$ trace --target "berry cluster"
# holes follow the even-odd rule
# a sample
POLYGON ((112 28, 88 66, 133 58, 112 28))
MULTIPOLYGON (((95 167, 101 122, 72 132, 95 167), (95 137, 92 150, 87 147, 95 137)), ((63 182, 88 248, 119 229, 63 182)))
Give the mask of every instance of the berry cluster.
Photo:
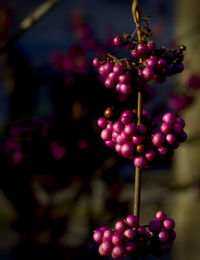
POLYGON ((133 254, 142 256, 146 255, 147 256, 153 254, 158 255, 166 253, 171 249, 173 241, 176 236, 174 229, 175 223, 173 219, 167 217, 164 211, 158 211, 155 216, 155 219, 151 220, 147 226, 138 226, 138 219, 136 216, 132 215, 127 216, 124 220, 118 220, 115 224, 112 230, 104 226, 98 230, 94 231, 93 238, 96 242, 100 244, 98 250, 100 255, 105 256, 111 256, 116 259, 133 254))
POLYGON ((143 41, 142 43, 134 39, 134 35, 123 34, 121 37, 118 36, 113 39, 113 44, 117 46, 122 46, 126 49, 130 51, 133 58, 126 58, 118 60, 117 58, 113 56, 109 53, 100 58, 94 58, 93 63, 94 67, 98 68, 99 74, 103 77, 105 86, 108 88, 114 88, 115 86, 116 91, 127 95, 132 94, 134 90, 143 89, 148 85, 147 82, 153 80, 158 83, 165 82, 166 76, 170 76, 183 71, 184 67, 182 62, 183 58, 183 52, 186 48, 184 46, 180 46, 175 49, 157 48, 155 42, 151 41, 143 41))
POLYGON ((182 142, 186 139, 187 135, 183 130, 185 123, 183 119, 177 117, 172 113, 165 113, 162 119, 163 121, 159 131, 156 131, 155 126, 153 122, 149 113, 145 110, 143 110, 142 115, 142 123, 137 127, 137 114, 135 110, 125 110, 121 115, 119 121, 111 121, 113 116, 112 110, 113 109, 109 108, 105 110, 104 117, 99 118, 97 123, 99 127, 103 129, 101 132, 101 137, 104 141, 106 146, 110 147, 114 147, 116 152, 120 154, 126 158, 134 160, 134 165, 139 168, 149 167, 158 159, 163 159, 170 156, 175 148, 177 148, 180 142, 182 142))

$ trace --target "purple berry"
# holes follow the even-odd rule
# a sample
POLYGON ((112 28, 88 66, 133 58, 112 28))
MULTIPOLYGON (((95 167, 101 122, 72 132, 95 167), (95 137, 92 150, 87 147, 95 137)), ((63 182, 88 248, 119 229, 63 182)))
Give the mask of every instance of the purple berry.
POLYGON ((120 92, 125 95, 128 95, 132 93, 133 91, 132 86, 130 84, 126 83, 122 83, 120 86, 120 92))
POLYGON ((138 218, 134 215, 128 215, 125 220, 127 224, 131 227, 136 227, 137 226, 139 221, 138 222, 138 218))
POLYGON ((121 148, 121 154, 125 157, 127 158, 131 156, 132 155, 134 150, 133 151, 133 147, 130 143, 126 143, 122 145, 121 148))
POLYGON ((156 43, 153 41, 149 41, 147 44, 147 48, 150 50, 154 50, 156 46, 156 43))
POLYGON ((121 122, 126 125, 132 122, 134 116, 133 115, 132 111, 130 110, 126 110, 122 113, 121 118, 121 122))
POLYGON ((122 44, 122 39, 120 37, 116 36, 115 38, 114 36, 113 43, 115 46, 121 46, 122 44))
POLYGON ((129 124, 125 126, 124 131, 126 134, 131 136, 136 133, 137 129, 137 127, 132 123, 133 124, 129 124))
POLYGON ((152 69, 150 68, 144 68, 142 71, 143 76, 146 80, 150 81, 149 80, 153 79, 154 73, 152 69))
POLYGON ((121 75, 120 74, 119 78, 118 78, 121 83, 128 83, 130 80, 131 79, 131 75, 129 73, 126 73, 121 75))
POLYGON ((175 123, 176 119, 176 117, 173 113, 169 112, 165 114, 164 115, 162 119, 164 123, 165 122, 167 124, 171 125, 175 123))
POLYGON ((98 250, 99 254, 102 256, 108 256, 110 254, 106 254, 106 253, 103 249, 100 243, 98 250))
POLYGON ((153 161, 154 160, 156 156, 156 152, 154 150, 150 149, 148 150, 147 150, 145 154, 145 158, 149 161, 153 161))
POLYGON ((113 235, 113 231, 109 229, 108 229, 104 231, 103 234, 103 241, 110 240, 111 240, 113 235))
POLYGON ((102 226, 99 230, 103 231, 103 232, 108 229, 106 226, 102 226))
POLYGON ((168 232, 164 231, 160 231, 162 232, 159 232, 158 236, 158 240, 162 243, 166 243, 169 239, 169 235, 168 232))
POLYGON ((137 47, 137 52, 139 53, 139 57, 145 57, 148 51, 147 47, 143 45, 139 44, 137 47))
POLYGON ((115 245, 121 245, 123 241, 123 236, 121 234, 117 233, 115 233, 114 235, 113 233, 112 239, 112 243, 115 245))
POLYGON ((156 135, 155 133, 152 139, 153 145, 157 147, 161 147, 165 140, 164 136, 160 133, 156 133, 156 135))
POLYGON ((116 259, 123 257, 125 252, 123 247, 119 245, 116 246, 115 245, 112 251, 112 257, 116 259))
POLYGON ((106 146, 111 148, 115 146, 115 142, 112 140, 108 140, 110 141, 105 141, 105 144, 106 146))
POLYGON ((167 64, 166 60, 161 58, 161 59, 158 60, 157 67, 158 69, 162 68, 167 64))
POLYGON ((163 222, 163 224, 165 228, 165 229, 169 231, 174 229, 175 225, 175 224, 174 220, 170 218, 166 218, 163 222))
POLYGON ((183 130, 183 128, 181 124, 175 123, 173 126, 173 130, 175 134, 182 134, 183 130))
POLYGON ((123 236, 129 240, 133 240, 135 238, 136 234, 135 230, 131 229, 126 229, 123 234, 125 235, 123 236))
POLYGON ((121 145, 120 144, 116 144, 115 147, 115 151, 119 154, 121 154, 121 145))
POLYGON ((140 55, 138 51, 136 50, 132 50, 134 51, 131 51, 132 56, 135 58, 139 58, 139 54, 140 55))
POLYGON ((147 235, 146 234, 146 230, 143 226, 139 226, 137 229, 137 234, 142 237, 143 236, 147 235))
POLYGON ((115 64, 113 67, 113 73, 114 71, 117 75, 118 73, 118 76, 122 73, 124 69, 122 65, 118 64, 115 64))
POLYGON ((166 136, 166 140, 168 144, 173 145, 176 143, 176 138, 174 134, 167 134, 166 136))
POLYGON ((107 123, 107 121, 105 117, 102 117, 98 119, 97 124, 99 127, 104 129, 106 127, 107 123))
POLYGON ((167 147, 163 146, 162 146, 158 148, 158 152, 162 155, 166 155, 169 151, 167 147))
POLYGON ((105 82, 104 83, 107 88, 113 88, 114 87, 114 83, 113 79, 109 78, 106 78, 105 82))
POLYGON ((134 242, 129 242, 125 244, 125 250, 129 253, 133 252, 136 248, 136 243, 134 242))
POLYGON ((161 132, 165 135, 170 133, 171 129, 171 125, 164 123, 163 123, 160 128, 161 132))
POLYGON ((104 232, 100 230, 96 230, 95 232, 94 230, 93 237, 94 241, 98 242, 96 243, 101 243, 102 241, 103 233, 104 232))
POLYGON ((123 131, 124 127, 122 123, 118 121, 119 122, 115 122, 113 125, 113 130, 119 134, 123 131))
POLYGON ((120 220, 115 223, 115 227, 116 231, 121 232, 119 233, 123 233, 126 228, 126 225, 124 221, 122 220, 120 220))
POLYGON ((113 247, 111 242, 108 240, 104 241, 102 244, 101 242, 101 247, 106 254, 107 255, 109 255, 111 252, 113 247))
POLYGON ((148 69, 149 68, 154 68, 157 64, 157 58, 152 56, 152 57, 149 58, 147 62, 148 69))
POLYGON ((105 129, 102 130, 101 134, 101 138, 105 141, 109 141, 112 137, 112 132, 109 130, 105 128, 105 129))
POLYGON ((185 125, 185 121, 181 118, 176 118, 176 122, 182 126, 184 129, 185 125))
POLYGON ((160 231, 161 227, 161 225, 160 221, 156 220, 151 220, 149 223, 149 230, 152 231, 160 231))
POLYGON ((142 144, 144 140, 144 136, 137 135, 133 135, 132 138, 132 142, 136 145, 142 144))
POLYGON ((146 126, 141 124, 138 128, 138 130, 139 134, 144 135, 147 133, 147 127, 146 126))
POLYGON ((93 61, 93 66, 99 68, 100 66, 100 60, 99 62, 98 58, 94 58, 93 61))
POLYGON ((146 166, 147 162, 143 156, 139 156, 134 159, 134 163, 135 167, 140 168, 144 168, 146 166))

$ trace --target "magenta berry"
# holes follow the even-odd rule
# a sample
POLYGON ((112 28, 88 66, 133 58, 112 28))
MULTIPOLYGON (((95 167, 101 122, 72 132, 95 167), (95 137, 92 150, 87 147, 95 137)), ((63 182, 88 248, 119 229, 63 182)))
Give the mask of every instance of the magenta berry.
POLYGON ((115 38, 114 36, 113 43, 115 46, 120 46, 122 43, 122 39, 121 41, 120 37, 116 36, 115 38))
POLYGON ((149 161, 153 161, 154 160, 156 156, 156 152, 154 150, 150 149, 148 150, 147 150, 145 154, 145 158, 149 161))
POLYGON ((103 241, 107 240, 111 240, 113 235, 113 231, 109 229, 108 229, 104 231, 103 234, 103 241))
POLYGON ((114 235, 113 233, 112 240, 113 245, 121 245, 123 241, 123 236, 121 234, 117 233, 115 233, 114 235))
POLYGON ((134 159, 134 163, 135 167, 140 168, 144 168, 146 166, 147 162, 143 156, 139 156, 134 159))
POLYGON ((126 252, 131 253, 136 249, 136 243, 134 242, 128 242, 127 244, 126 242, 125 248, 126 252))
POLYGON ((138 218, 136 216, 132 215, 128 215, 125 220, 128 225, 133 228, 134 226, 135 228, 138 224, 138 218))
POLYGON ((102 117, 98 119, 97 124, 100 128, 105 128, 107 124, 107 121, 105 117, 102 117))
POLYGON ((93 237, 94 241, 98 242, 99 243, 103 242, 102 241, 103 235, 103 231, 99 230, 95 230, 97 231, 94 231, 93 237))
POLYGON ((176 117, 173 113, 169 112, 170 113, 166 113, 163 117, 162 120, 163 118, 163 122, 165 122, 167 124, 171 125, 175 123, 176 119, 176 117))
POLYGON ((154 73, 152 69, 148 67, 149 68, 144 68, 142 72, 144 78, 149 81, 149 80, 153 79, 154 73))
POLYGON ((122 246, 118 245, 116 247, 115 245, 112 251, 112 256, 115 260, 116 259, 123 257, 125 252, 124 253, 124 248, 122 246))
POLYGON ((107 255, 109 255, 111 252, 113 247, 112 243, 108 240, 104 241, 101 245, 101 247, 106 254, 107 255))
POLYGON ((151 220, 149 223, 149 227, 150 231, 160 231, 161 227, 161 225, 160 221, 156 220, 151 220))
POLYGON ((135 230, 131 229, 126 229, 123 234, 124 234, 124 237, 129 240, 133 240, 135 238, 136 234, 135 230))
POLYGON ((164 136, 160 133, 156 133, 153 137, 152 139, 153 145, 157 147, 161 147, 165 140, 164 136))
POLYGON ((112 132, 109 130, 105 128, 105 129, 102 130, 101 134, 101 138, 105 141, 106 141, 110 140, 112 136, 112 132))
POLYGON ((168 232, 164 231, 160 231, 162 232, 159 232, 158 236, 158 240, 162 243, 166 243, 169 239, 169 235, 168 232))
POLYGON ((123 233, 126 228, 126 225, 124 221, 122 220, 120 220, 115 223, 115 227, 116 231, 121 232, 119 233, 123 233))
POLYGON ((163 227, 164 225, 165 229, 169 231, 174 229, 175 225, 175 224, 174 220, 170 218, 166 218, 163 222, 163 227))

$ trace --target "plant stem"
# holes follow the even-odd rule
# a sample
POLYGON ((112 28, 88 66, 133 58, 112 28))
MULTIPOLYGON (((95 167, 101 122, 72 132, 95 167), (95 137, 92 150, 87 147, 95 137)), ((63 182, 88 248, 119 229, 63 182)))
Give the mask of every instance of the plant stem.
POLYGON ((0 51, 7 51, 15 42, 23 33, 32 27, 35 23, 39 22, 42 17, 46 14, 57 4, 62 0, 47 0, 26 17, 19 25, 17 32, 12 36, 11 37, 8 41, 4 42, 0 45, 0 51))

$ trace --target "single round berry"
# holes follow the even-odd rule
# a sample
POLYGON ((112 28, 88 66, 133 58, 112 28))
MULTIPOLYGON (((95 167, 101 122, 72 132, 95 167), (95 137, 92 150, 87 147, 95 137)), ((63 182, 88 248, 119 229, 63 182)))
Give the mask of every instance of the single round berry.
POLYGON ((132 122, 134 116, 133 115, 132 111, 130 110, 126 110, 122 113, 121 118, 121 122, 126 125, 132 122))
POLYGON ((103 234, 103 241, 107 240, 111 240, 113 235, 113 231, 109 229, 108 229, 104 231, 103 234))
POLYGON ((99 68, 100 66, 100 62, 98 58, 94 58, 93 61, 93 66, 99 68))
POLYGON ((124 129, 124 131, 126 134, 131 136, 136 133, 137 129, 137 127, 132 123, 127 125, 126 125, 124 129))
POLYGON ((183 126, 181 124, 175 123, 173 126, 173 132, 176 134, 180 134, 178 135, 182 134, 183 130, 183 126))
POLYGON ((159 147, 158 150, 159 154, 164 155, 166 155, 169 151, 169 149, 167 147, 163 146, 159 147))
POLYGON ((120 220, 115 223, 115 228, 117 232, 123 233, 126 228, 126 225, 124 221, 122 220, 120 220))
POLYGON ((101 230, 96 230, 95 232, 94 230, 93 237, 94 241, 98 242, 96 243, 101 243, 102 241, 103 235, 103 231, 101 230))
POLYGON ((105 141, 105 145, 110 148, 114 147, 115 146, 115 142, 112 140, 108 140, 110 141, 105 141))
POLYGON ((176 138, 174 134, 167 134, 166 136, 166 140, 168 144, 173 145, 176 143, 176 138))
POLYGON ((176 119, 176 117, 173 113, 169 112, 165 114, 162 119, 164 123, 165 122, 167 124, 171 125, 175 123, 176 119))
POLYGON ((156 43, 153 41, 149 41, 147 44, 147 48, 150 50, 154 50, 156 46, 156 43))
POLYGON ((166 218, 163 222, 163 227, 164 225, 165 229, 169 231, 174 229, 175 225, 175 221, 174 220, 170 218, 166 218))
POLYGON ((119 79, 119 82, 124 83, 128 83, 130 81, 131 77, 132 76, 128 73, 126 73, 121 75, 120 75, 118 79, 119 79))
POLYGON ((125 244, 125 250, 129 253, 133 252, 136 248, 136 243, 134 242, 129 242, 125 244))
POLYGON ((112 251, 112 254, 111 254, 113 258, 117 259, 123 257, 125 252, 123 247, 121 245, 117 245, 116 247, 115 245, 112 251))
POLYGON ((102 244, 101 242, 101 246, 103 250, 106 254, 107 255, 109 255, 111 252, 113 247, 112 243, 108 240, 104 241, 102 244))
POLYGON ((146 166, 147 162, 143 156, 139 156, 134 159, 134 163, 135 167, 140 168, 144 168, 146 166))
POLYGON ((105 129, 102 130, 101 134, 101 138, 105 141, 109 141, 112 137, 112 132, 109 130, 105 128, 105 129))
POLYGON ((134 215, 128 215, 125 220, 127 224, 131 227, 132 227, 132 228, 137 226, 139 221, 138 222, 138 218, 134 215))
POLYGON ((156 133, 156 135, 155 133, 152 139, 153 145, 157 147, 161 147, 165 140, 164 136, 160 133, 156 133))
POLYGON ((154 160, 156 156, 156 152, 154 150, 150 149, 148 150, 147 150, 145 154, 145 158, 149 161, 153 161, 154 160))
POLYGON ((103 249, 101 245, 101 243, 98 248, 98 251, 101 256, 107 256, 110 255, 106 253, 103 249))
POLYGON ((132 93, 133 91, 132 86, 130 84, 126 83, 122 83, 120 86, 120 92, 123 94, 128 95, 132 93))
POLYGON ((133 135, 132 138, 132 142, 136 145, 142 144, 144 139, 144 137, 139 135, 133 135))
POLYGON ((128 228, 130 229, 126 229, 123 234, 124 234, 124 237, 129 240, 133 240, 135 238, 136 234, 135 230, 128 228))
POLYGON ((147 63, 148 68, 152 68, 151 69, 155 67, 157 64, 157 58, 152 56, 152 58, 151 56, 148 60, 147 63))
POLYGON ((146 80, 150 81, 149 80, 153 79, 154 73, 152 69, 150 68, 144 68, 142 71, 143 76, 146 80))
POLYGON ((114 36, 113 43, 115 46, 121 46, 122 44, 122 39, 120 37, 116 36, 115 38, 114 36))
POLYGON ((99 230, 103 231, 103 232, 107 230, 108 228, 106 226, 102 226, 102 228, 101 226, 99 230))
POLYGON ((158 236, 158 240, 162 243, 166 243, 169 239, 169 235, 168 232, 164 231, 160 231, 162 232, 159 232, 158 236))
POLYGON ((97 124, 99 127, 104 129, 106 127, 107 123, 107 121, 105 117, 102 117, 98 119, 97 124))
POLYGON ((161 225, 160 221, 156 220, 151 220, 149 223, 149 230, 152 231, 160 231, 161 227, 161 225))
POLYGON ((105 118, 109 119, 110 118, 113 116, 113 109, 110 107, 109 107, 104 110, 104 114, 105 118))
POLYGON ((176 118, 176 122, 182 126, 184 129, 185 125, 185 121, 181 118, 176 118))
POLYGON ((171 131, 171 125, 164 123, 163 123, 160 128, 161 132, 165 135, 170 133, 171 131))
POLYGON ((158 69, 162 68, 167 64, 166 60, 161 58, 161 59, 158 60, 157 67, 158 69))
POLYGON ((122 145, 121 148, 121 154, 125 157, 130 157, 133 153, 133 147, 130 143, 126 143, 122 145))
POLYGON ((113 130, 119 134, 123 131, 124 127, 122 123, 118 121, 114 123, 113 126, 113 130))
POLYGON ((123 236, 121 234, 117 233, 115 233, 114 235, 113 233, 112 239, 112 243, 115 245, 121 245, 123 241, 123 236))

